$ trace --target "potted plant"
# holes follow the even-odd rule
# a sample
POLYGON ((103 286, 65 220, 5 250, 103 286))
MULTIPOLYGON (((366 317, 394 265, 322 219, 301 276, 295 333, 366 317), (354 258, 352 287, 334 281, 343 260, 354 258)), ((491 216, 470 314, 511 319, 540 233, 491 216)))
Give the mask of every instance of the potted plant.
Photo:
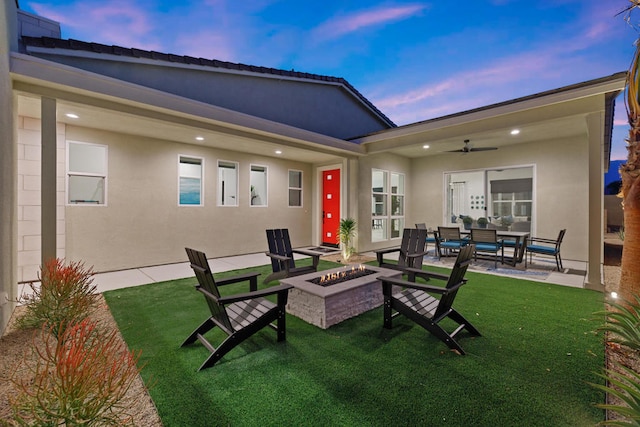
POLYGON ((477 224, 479 228, 487 228, 488 221, 486 217, 481 217, 477 219, 477 224))
POLYGON ((471 216, 463 216, 462 219, 464 225, 464 229, 466 230, 470 230, 474 220, 473 219, 471 216))
POLYGON ((347 262, 351 256, 355 251, 355 249, 352 245, 357 232, 356 221, 352 218, 345 218, 340 220, 338 232, 338 236, 341 243, 342 249, 342 256, 344 261, 347 262))

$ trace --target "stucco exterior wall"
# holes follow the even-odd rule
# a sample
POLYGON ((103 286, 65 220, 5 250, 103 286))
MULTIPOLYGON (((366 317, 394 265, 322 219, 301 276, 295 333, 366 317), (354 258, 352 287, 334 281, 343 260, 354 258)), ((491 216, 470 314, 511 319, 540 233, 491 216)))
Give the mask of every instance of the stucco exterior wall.
POLYGON ((534 166, 534 191, 535 203, 532 228, 532 235, 551 238, 556 238, 560 229, 566 228, 567 232, 562 247, 563 258, 583 261, 587 260, 588 236, 586 232, 588 225, 588 190, 586 184, 588 177, 588 168, 583 166, 587 163, 588 149, 586 136, 553 140, 502 148, 496 151, 465 154, 450 154, 413 159, 411 180, 408 184, 412 191, 413 198, 407 217, 407 223, 412 226, 414 222, 426 222, 427 226, 436 227, 444 222, 445 209, 444 190, 444 173, 458 171, 519 166, 534 166))
POLYGON ((309 164, 255 156, 250 153, 235 152, 77 127, 67 126, 66 140, 108 145, 107 206, 66 206, 66 255, 68 260, 83 260, 97 271, 107 271, 185 261, 184 247, 189 246, 206 252, 210 258, 267 251, 265 230, 269 228, 286 228, 295 229, 291 236, 293 246, 311 245, 311 228, 311 168, 309 164), (204 158, 204 206, 178 206, 178 164, 180 155, 204 158), (235 161, 239 163, 239 207, 216 207, 217 160, 235 161), (268 166, 268 207, 249 206, 249 172, 251 163, 268 166), (288 169, 303 170, 303 208, 288 207, 288 169))

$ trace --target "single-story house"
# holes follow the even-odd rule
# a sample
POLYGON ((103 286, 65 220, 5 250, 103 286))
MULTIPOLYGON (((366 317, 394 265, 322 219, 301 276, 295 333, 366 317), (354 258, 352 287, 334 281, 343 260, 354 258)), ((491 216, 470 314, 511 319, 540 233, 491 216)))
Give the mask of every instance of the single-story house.
POLYGON ((518 223, 538 236, 555 237, 560 229, 567 228, 562 257, 588 262, 587 287, 602 291, 603 225, 603 175, 609 164, 614 99, 624 87, 625 72, 477 109, 398 127, 344 79, 79 41, 62 39, 59 23, 21 11, 17 1, 8 0, 0 9, 0 231, 0 332, 6 326, 21 282, 35 281, 41 260, 56 256, 85 263, 100 272, 185 261, 184 246, 197 247, 213 257, 266 251, 265 229, 289 227, 294 246, 337 244, 335 231, 340 218, 352 217, 358 222, 357 250, 361 252, 397 245, 403 228, 419 222, 432 226, 460 223, 463 216, 488 217, 496 226, 506 227, 518 223), (461 153, 464 147, 488 149, 461 153))

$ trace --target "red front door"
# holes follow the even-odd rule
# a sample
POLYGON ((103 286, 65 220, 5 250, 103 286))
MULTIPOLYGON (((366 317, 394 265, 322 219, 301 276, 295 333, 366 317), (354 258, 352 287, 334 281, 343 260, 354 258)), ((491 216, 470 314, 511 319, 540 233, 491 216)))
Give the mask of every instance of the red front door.
POLYGON ((323 199, 322 206, 322 244, 332 246, 339 247, 339 242, 337 232, 340 221, 340 169, 335 169, 331 170, 323 171, 322 190, 323 199))

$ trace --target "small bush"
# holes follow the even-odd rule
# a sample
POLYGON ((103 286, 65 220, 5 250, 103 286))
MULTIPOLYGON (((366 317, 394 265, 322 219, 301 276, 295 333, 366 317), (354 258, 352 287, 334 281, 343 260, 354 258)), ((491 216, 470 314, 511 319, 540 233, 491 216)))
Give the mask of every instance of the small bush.
POLYGON ((14 422, 18 425, 64 425, 68 426, 81 425, 132 425, 132 417, 127 412, 128 406, 123 398, 140 371, 137 365, 140 354, 128 351, 125 344, 117 339, 117 330, 107 333, 101 332, 91 320, 86 319, 77 324, 60 324, 58 340, 54 338, 51 327, 43 327, 41 332, 43 344, 38 345, 34 339, 33 354, 25 355, 24 368, 33 371, 33 381, 23 381, 12 379, 20 391, 18 395, 10 399, 14 422), (28 361, 35 360, 35 364, 28 361))
POLYGON ((18 301, 26 305, 26 312, 18 321, 18 326, 25 328, 39 328, 45 326, 58 336, 58 325, 65 324, 75 324, 86 318, 95 308, 97 301, 96 287, 92 285, 93 273, 92 268, 85 268, 84 264, 80 262, 64 265, 63 260, 55 258, 46 262, 38 275, 40 286, 30 284, 31 294, 24 296, 18 301))
MULTIPOLYGON (((640 374, 616 362, 614 366, 620 370, 606 369, 600 376, 606 380, 606 385, 590 384, 594 387, 604 391, 608 394, 619 399, 620 404, 598 404, 597 407, 616 413, 624 419, 620 420, 609 420, 600 424, 604 425, 632 426, 640 426, 640 374)), ((607 332, 607 340, 612 343, 617 343, 630 349, 637 354, 640 349, 640 297, 636 296, 634 302, 623 301, 619 303, 607 302, 611 309, 605 313, 607 317, 606 322, 599 330, 607 332)))
POLYGON ((606 312, 607 319, 606 324, 598 329, 610 333, 608 341, 618 343, 635 351, 640 351, 640 297, 634 295, 635 301, 631 302, 624 301, 621 303, 608 302, 607 304, 613 309, 606 312))

